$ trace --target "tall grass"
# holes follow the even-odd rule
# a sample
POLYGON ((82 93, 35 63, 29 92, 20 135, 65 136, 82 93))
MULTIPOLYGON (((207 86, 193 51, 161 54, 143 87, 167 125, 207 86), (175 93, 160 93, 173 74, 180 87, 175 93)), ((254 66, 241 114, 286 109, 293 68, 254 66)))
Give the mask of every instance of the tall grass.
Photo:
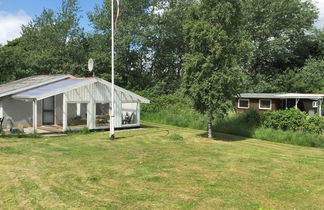
POLYGON ((142 119, 147 121, 165 124, 172 125, 180 127, 184 127, 202 130, 206 130, 207 125, 206 122, 206 117, 191 109, 185 109, 179 110, 175 108, 172 108, 168 107, 170 108, 166 110, 162 110, 155 112, 146 112, 142 113, 142 119))
POLYGON ((222 119, 217 119, 214 126, 213 127, 214 132, 224 133, 236 135, 246 137, 251 137, 253 134, 258 125, 257 124, 257 120, 248 120, 248 118, 244 115, 237 115, 236 113, 232 112, 226 118, 222 119))
POLYGON ((302 132, 294 131, 288 131, 278 130, 267 128, 259 128, 254 131, 254 134, 251 136, 254 138, 270 141, 275 142, 290 144, 303 146, 318 147, 324 147, 324 136, 320 135, 302 132))
POLYGON ((250 111, 243 114, 238 114, 232 113, 228 115, 225 119, 217 121, 215 125, 214 131, 218 132, 231 134, 246 137, 250 137, 263 140, 282 143, 304 146, 317 147, 324 147, 324 136, 313 133, 297 131, 289 130, 285 131, 278 129, 266 128, 262 126, 261 120, 261 116, 255 113, 255 111, 250 111))

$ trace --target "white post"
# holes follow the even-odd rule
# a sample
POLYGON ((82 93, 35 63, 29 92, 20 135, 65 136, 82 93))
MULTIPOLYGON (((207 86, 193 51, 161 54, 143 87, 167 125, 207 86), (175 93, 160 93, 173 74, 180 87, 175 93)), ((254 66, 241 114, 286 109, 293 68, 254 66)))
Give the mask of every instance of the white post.
POLYGON ((0 98, 0 118, 3 118, 4 117, 3 108, 3 103, 0 98))
POLYGON ((289 108, 288 107, 288 99, 285 99, 285 109, 289 108))
POLYGON ((322 100, 319 100, 318 103, 318 112, 319 116, 322 116, 322 100))
POLYGON ((36 133, 37 131, 37 100, 35 99, 33 99, 33 132, 36 133))
POLYGON ((63 132, 67 131, 68 127, 67 114, 67 97, 65 93, 63 95, 63 132))
POLYGON ((57 97, 55 94, 54 99, 54 125, 57 125, 57 97))
POLYGON ((112 76, 111 83, 111 95, 112 99, 111 100, 112 108, 112 112, 110 118, 110 137, 112 140, 115 136, 115 130, 114 132, 115 124, 114 116, 115 114, 115 109, 114 90, 114 52, 115 54, 114 45, 114 7, 114 0, 111 0, 111 32, 112 44, 111 49, 112 47, 111 58, 111 72, 112 76))
POLYGON ((295 108, 296 109, 298 109, 298 105, 299 99, 296 99, 295 108))
POLYGON ((90 111, 89 118, 89 129, 95 129, 96 127, 96 108, 95 104, 96 104, 93 98, 90 99, 89 108, 89 113, 90 111))
POLYGON ((81 116, 81 103, 77 103, 77 116, 81 116))
POLYGON ((137 119, 138 120, 137 124, 140 125, 140 119, 141 121, 140 116, 140 102, 138 102, 137 105, 137 116, 138 114, 137 119))

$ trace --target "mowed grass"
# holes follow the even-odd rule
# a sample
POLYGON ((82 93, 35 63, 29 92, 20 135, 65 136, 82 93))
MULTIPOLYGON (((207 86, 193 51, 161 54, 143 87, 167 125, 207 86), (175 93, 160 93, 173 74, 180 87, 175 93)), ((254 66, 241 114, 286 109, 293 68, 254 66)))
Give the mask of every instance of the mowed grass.
POLYGON ((92 133, 87 135, 74 134, 66 137, 33 139, 0 139, 0 209, 64 209, 68 208, 77 209, 226 209, 324 209, 324 150, 269 142, 220 134, 213 140, 206 139, 204 131, 174 127, 144 122, 146 129, 117 132, 118 139, 114 141, 107 140, 107 132, 92 133))

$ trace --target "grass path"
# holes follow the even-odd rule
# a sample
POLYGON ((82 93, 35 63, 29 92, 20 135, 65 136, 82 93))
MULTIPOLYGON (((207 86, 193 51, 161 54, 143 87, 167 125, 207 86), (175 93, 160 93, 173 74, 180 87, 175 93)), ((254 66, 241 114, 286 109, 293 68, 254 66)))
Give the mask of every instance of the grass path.
POLYGON ((145 122, 145 129, 117 132, 118 139, 114 141, 107 140, 107 132, 101 132, 84 135, 74 134, 66 137, 34 139, 0 139, 0 208, 9 209, 30 209, 41 208, 64 209, 68 208, 77 209, 217 209, 222 208, 243 209, 256 209, 260 208, 269 209, 324 209, 324 150, 269 142, 252 139, 247 139, 218 133, 214 141, 204 138, 204 131, 181 128, 145 122), (177 141, 169 138, 170 134, 179 134, 185 139, 177 141))

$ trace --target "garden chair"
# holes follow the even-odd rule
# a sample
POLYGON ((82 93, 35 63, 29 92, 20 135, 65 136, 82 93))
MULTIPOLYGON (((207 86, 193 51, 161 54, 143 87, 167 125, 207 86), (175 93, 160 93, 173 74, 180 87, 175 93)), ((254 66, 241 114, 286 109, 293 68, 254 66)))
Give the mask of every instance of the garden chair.
POLYGON ((131 124, 133 120, 134 116, 135 118, 135 114, 134 111, 128 119, 127 118, 127 123, 125 124, 131 124))

